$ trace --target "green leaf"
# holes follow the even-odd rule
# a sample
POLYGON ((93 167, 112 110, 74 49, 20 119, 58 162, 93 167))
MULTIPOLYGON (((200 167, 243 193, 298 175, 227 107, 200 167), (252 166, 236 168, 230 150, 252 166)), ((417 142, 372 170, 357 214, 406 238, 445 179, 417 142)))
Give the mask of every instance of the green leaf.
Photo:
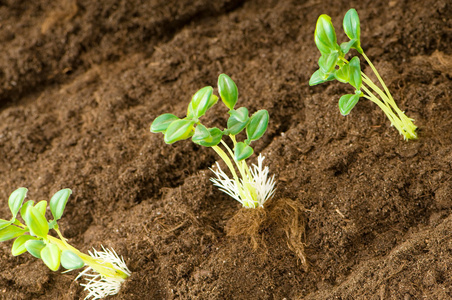
POLYGON ((360 45, 360 22, 359 17, 356 10, 354 9, 350 9, 345 15, 343 20, 343 24, 344 30, 346 34, 350 39, 354 41, 353 46, 350 46, 354 48, 362 55, 363 51, 360 45))
POLYGON ((170 124, 174 121, 179 120, 179 118, 178 117, 174 115, 169 113, 165 113, 157 117, 152 123, 150 129, 151 132, 155 133, 162 132, 164 133, 167 129, 170 124))
MULTIPOLYGON (((218 99, 218 97, 217 96, 212 94, 209 100, 208 105, 206 111, 210 109, 211 107, 217 103, 218 99)), ((193 103, 192 100, 189 104, 187 112, 187 119, 191 119, 190 120, 194 118, 193 107, 193 103)))
POLYGON ((61 254, 61 265, 65 268, 69 270, 71 270, 81 268, 85 265, 84 261, 76 254, 73 252, 69 250, 63 250, 61 254))
POLYGON ((349 64, 350 68, 350 84, 356 88, 356 90, 360 90, 362 85, 362 78, 360 66, 360 62, 359 58, 356 56, 351 59, 351 60, 349 64))
MULTIPOLYGON (((198 144, 205 147, 210 147, 215 146, 219 144, 223 135, 223 133, 220 129, 216 128, 209 128, 208 131, 208 136, 202 139, 194 140, 193 141, 198 144)), ((199 124, 198 127, 200 126, 199 124)))
POLYGON ((339 105, 340 113, 345 116, 349 114, 350 112, 358 102, 360 97, 360 95, 358 94, 349 94, 342 96, 339 100, 339 105))
POLYGON ((316 72, 314 72, 310 79, 309 84, 311 86, 326 82, 326 81, 330 81, 335 79, 335 71, 328 75, 324 74, 319 68, 316 72))
POLYGON ((339 56, 339 55, 338 51, 334 51, 327 54, 322 54, 318 61, 319 66, 321 70, 325 75, 328 74, 328 75, 335 70, 339 56))
POLYGON ((26 246, 25 248, 25 243, 30 240, 37 240, 37 239, 29 235, 21 235, 23 236, 19 236, 14 242, 12 248, 12 254, 13 256, 17 256, 22 254, 27 251, 26 246))
POLYGON ((196 143, 197 142, 205 139, 210 137, 211 136, 209 131, 204 125, 200 124, 196 126, 194 134, 192 138, 192 141, 196 143))
POLYGON ((26 230, 20 228, 13 225, 10 225, 0 230, 0 242, 6 241, 17 237, 27 232, 26 231, 26 230))
POLYGON ((212 94, 209 100, 208 107, 207 105, 207 110, 209 110, 212 106, 216 104, 218 100, 218 97, 217 96, 212 94))
POLYGON ((349 64, 345 64, 347 65, 343 65, 340 69, 335 72, 335 78, 339 81, 343 83, 348 83, 350 80, 350 68, 349 64))
POLYGON ((19 211, 24 199, 25 199, 28 190, 25 188, 21 187, 12 192, 9 198, 8 204, 14 219, 19 211))
POLYGON ((225 74, 221 74, 218 79, 218 88, 220 96, 223 102, 230 110, 234 109, 234 107, 238 100, 238 91, 237 87, 235 83, 229 76, 225 74))
POLYGON ((344 55, 348 53, 351 47, 355 44, 356 40, 354 39, 351 40, 347 42, 341 43, 340 47, 341 51, 344 55))
POLYGON ((42 215, 44 215, 45 216, 47 204, 47 201, 43 200, 39 202, 34 206, 42 215))
POLYGON ((253 149, 249 146, 247 145, 243 142, 238 142, 234 148, 234 157, 237 162, 248 158, 249 157, 253 154, 253 149))
POLYGON ((193 96, 191 101, 189 105, 189 115, 191 110, 194 119, 198 119, 199 118, 205 114, 211 102, 211 97, 213 92, 213 88, 209 86, 207 86, 197 91, 193 96))
POLYGON ((7 221, 7 220, 0 219, 0 230, 8 226, 12 223, 11 221, 7 221))
POLYGON ((259 110, 253 114, 246 128, 246 132, 249 140, 250 141, 258 140, 261 136, 262 137, 266 130, 268 125, 269 119, 269 115, 267 111, 265 110, 259 110))
POLYGON ((39 212, 35 207, 28 207, 27 212, 26 210, 24 221, 25 219, 26 224, 30 230, 30 233, 38 237, 45 238, 46 238, 49 230, 49 226, 47 221, 44 215, 39 212))
POLYGON ((167 129, 165 133, 164 138, 165 143, 170 144, 182 140, 189 138, 194 134, 194 127, 195 121, 191 120, 183 119, 179 120, 177 120, 171 123, 167 129))
POLYGON ((60 260, 61 252, 57 245, 51 244, 47 244, 41 251, 40 256, 41 254, 41 258, 46 265, 53 271, 57 271, 60 265, 60 260))
POLYGON ((227 129, 229 134, 236 135, 242 131, 247 125, 250 118, 249 119, 248 113, 248 109, 245 107, 241 107, 236 110, 232 110, 229 112, 230 116, 228 119, 227 124, 227 129))
POLYGON ((331 52, 339 49, 339 45, 337 44, 337 40, 334 27, 331 21, 331 19, 328 15, 322 14, 318 19, 316 24, 315 35, 315 42, 317 47, 322 54, 327 54, 331 52))
POLYGON ((29 201, 25 202, 20 211, 20 213, 23 219, 25 220, 25 216, 27 209, 29 206, 33 206, 34 205, 34 201, 32 200, 27 200, 29 201))
POLYGON ((60 219, 61 218, 68 200, 68 199, 72 193, 71 189, 66 188, 58 191, 52 197, 49 204, 51 212, 53 216, 56 221, 60 219))
POLYGON ((42 249, 46 246, 44 242, 41 240, 32 239, 25 242, 25 247, 28 252, 33 256, 40 259, 41 257, 41 253, 42 249))

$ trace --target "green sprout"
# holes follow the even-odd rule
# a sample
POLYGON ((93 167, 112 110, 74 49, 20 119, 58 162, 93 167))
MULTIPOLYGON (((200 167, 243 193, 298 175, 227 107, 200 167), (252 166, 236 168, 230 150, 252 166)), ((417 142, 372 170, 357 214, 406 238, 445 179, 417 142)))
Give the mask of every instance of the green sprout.
POLYGON ((414 120, 407 117, 397 106, 390 92, 376 69, 361 47, 360 38, 360 23, 358 15, 355 9, 350 9, 344 17, 343 23, 344 31, 350 40, 338 46, 334 27, 329 16, 324 14, 318 17, 314 36, 317 47, 321 53, 318 63, 320 68, 311 77, 309 83, 311 86, 336 79, 341 82, 351 84, 355 89, 355 93, 342 96, 339 100, 339 108, 342 115, 348 115, 361 97, 368 99, 378 105, 385 113, 391 122, 405 138, 403 139, 417 139, 416 131, 416 127, 413 123, 414 120), (366 74, 361 71, 359 58, 356 56, 349 61, 344 57, 352 47, 363 56, 373 71, 384 90, 383 92, 366 74), (374 92, 379 95, 382 101, 373 93, 374 92))
POLYGON ((76 279, 83 275, 87 277, 88 283, 83 285, 88 292, 86 299, 99 299, 118 293, 121 283, 132 274, 123 261, 113 250, 103 248, 104 251, 95 251, 89 255, 81 252, 69 244, 62 234, 57 223, 62 216, 68 199, 72 192, 70 189, 62 189, 53 195, 49 204, 53 220, 48 221, 45 216, 47 208, 47 201, 43 200, 35 204, 33 199, 23 203, 28 190, 22 187, 16 190, 10 195, 8 203, 13 217, 9 220, 0 219, 0 242, 15 239, 12 248, 12 255, 17 256, 26 252, 43 261, 46 266, 53 271, 57 271, 61 266, 69 271, 88 266, 76 279), (48 233, 52 228, 58 237, 53 236, 48 233), (17 218, 19 211, 24 224, 17 218))
POLYGON ((152 122, 150 130, 155 133, 163 132, 165 143, 169 144, 186 139, 191 138, 193 142, 199 145, 212 148, 226 164, 232 175, 233 179, 229 178, 221 169, 217 162, 218 171, 213 171, 217 177, 210 180, 223 191, 241 203, 244 207, 251 208, 263 207, 264 202, 271 198, 274 192, 274 177, 268 178, 269 169, 262 164, 264 157, 259 155, 258 164, 250 168, 245 160, 252 155, 254 151, 250 144, 262 137, 268 127, 269 115, 266 110, 258 110, 250 117, 247 107, 234 108, 238 100, 238 89, 233 80, 225 74, 221 74, 218 79, 218 90, 221 100, 229 110, 229 117, 227 121, 227 126, 223 131, 216 127, 208 128, 199 120, 218 101, 218 97, 213 94, 213 88, 209 86, 203 88, 196 92, 189 103, 186 117, 181 119, 175 115, 167 113, 159 116, 152 122), (237 142, 236 136, 245 129, 247 137, 244 141, 237 142), (232 150, 223 140, 223 136, 229 136, 233 144, 232 150), (220 142, 224 147, 226 151, 219 147, 220 142))

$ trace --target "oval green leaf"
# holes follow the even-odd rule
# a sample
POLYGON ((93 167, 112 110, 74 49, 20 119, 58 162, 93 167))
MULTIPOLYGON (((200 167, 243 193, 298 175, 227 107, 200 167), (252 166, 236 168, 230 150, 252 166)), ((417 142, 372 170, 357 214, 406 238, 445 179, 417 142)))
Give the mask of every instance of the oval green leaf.
POLYGON ((209 131, 204 125, 200 124, 196 126, 194 134, 192 137, 192 141, 196 143, 197 142, 208 138, 211 136, 209 131))
POLYGON ((354 39, 351 40, 347 42, 341 43, 340 47, 341 51, 344 55, 348 53, 350 49, 355 44, 356 40, 354 39))
POLYGON ((358 94, 349 94, 342 96, 339 100, 339 105, 340 113, 345 116, 349 114, 350 112, 358 102, 360 97, 360 95, 358 94))
POLYGON ((182 140, 189 138, 194 134, 194 127, 195 121, 191 120, 183 119, 179 120, 177 120, 171 123, 165 133, 164 138, 165 143, 170 144, 182 140))
POLYGON ((211 97, 213 92, 213 88, 209 86, 207 86, 197 91, 193 96, 191 101, 189 105, 189 115, 190 113, 190 109, 192 112, 193 118, 197 119, 204 115, 208 108, 210 103, 211 103, 211 97))
POLYGON ((20 228, 13 225, 10 225, 0 230, 0 242, 6 241, 17 237, 27 232, 26 231, 26 230, 20 228))
POLYGON ((227 129, 229 134, 236 135, 240 133, 247 125, 250 118, 249 118, 248 114, 248 109, 244 107, 241 107, 236 110, 232 110, 229 112, 230 116, 228 119, 227 124, 227 129))
POLYGON ((26 188, 22 187, 17 189, 13 192, 11 194, 8 201, 9 207, 14 219, 19 211, 24 199, 25 199, 28 190, 26 188))
POLYGON ((47 244, 41 251, 40 256, 41 254, 41 258, 46 265, 53 271, 57 271, 60 265, 60 260, 61 252, 57 245, 51 244, 47 244))
POLYGON ((329 74, 334 71, 338 61, 339 55, 338 51, 334 51, 327 54, 322 54, 318 61, 319 66, 321 70, 324 74, 329 74))
POLYGON ((316 24, 315 35, 315 42, 317 47, 322 54, 327 54, 331 52, 339 49, 339 45, 337 44, 337 40, 334 27, 331 21, 331 18, 327 15, 323 14, 319 16, 316 24))
POLYGON ((355 48, 360 54, 364 53, 360 45, 360 22, 359 17, 356 10, 352 8, 345 15, 343 20, 343 24, 344 30, 346 34, 353 42, 351 47, 355 48))
POLYGON ((21 235, 23 236, 19 236, 14 242, 12 248, 12 254, 13 256, 17 256, 22 254, 27 251, 26 246, 25 248, 25 243, 30 240, 37 240, 37 239, 29 235, 21 235))
POLYGON ((238 142, 234 148, 234 157, 237 162, 248 158, 249 157, 253 154, 253 149, 249 146, 242 142, 238 142))
POLYGON ((267 111, 265 110, 259 110, 253 114, 246 128, 246 132, 249 140, 252 141, 257 140, 261 137, 262 137, 266 130, 268 125, 269 119, 269 115, 267 111))
POLYGON ((151 132, 155 133, 162 132, 164 133, 167 129, 170 124, 174 121, 179 120, 179 118, 178 117, 174 115, 169 113, 165 113, 157 117, 152 123, 150 129, 151 132))
POLYGON ((62 216, 69 197, 72 193, 71 189, 66 188, 59 191, 54 194, 51 199, 49 204, 51 212, 54 218, 54 220, 59 220, 62 216))
POLYGON ((12 223, 11 221, 7 221, 7 220, 0 219, 0 230, 8 226, 12 223))
POLYGON ((224 74, 220 74, 218 80, 218 90, 221 98, 223 102, 230 110, 234 109, 234 107, 236 104, 238 100, 238 91, 237 87, 235 83, 228 75, 224 74))
POLYGON ((41 200, 43 201, 38 202, 34 207, 43 215, 45 216, 47 204, 47 201, 45 200, 41 200))
POLYGON ((218 145, 221 141, 223 134, 223 133, 220 129, 216 128, 210 128, 208 129, 209 133, 209 136, 201 140, 195 141, 194 142, 202 146, 206 147, 210 147, 218 145))
POLYGON ((61 265, 65 268, 69 270, 71 270, 81 268, 85 265, 84 261, 77 255, 73 252, 69 250, 63 250, 61 254, 61 265))
POLYGON ((345 64, 347 65, 343 65, 340 69, 335 72, 335 78, 339 81, 343 83, 348 83, 350 80, 350 68, 349 64, 345 64))
POLYGON ((362 85, 362 78, 360 66, 360 62, 359 58, 356 56, 351 59, 351 60, 349 64, 350 68, 350 81, 349 81, 352 86, 356 88, 356 90, 360 90, 362 85))
POLYGON ((25 215, 27 210, 29 206, 33 206, 34 205, 34 201, 32 200, 27 200, 29 201, 25 202, 20 211, 20 213, 23 219, 25 220, 25 215))
POLYGON ((319 69, 315 72, 314 72, 309 81, 309 85, 312 86, 329 81, 331 81, 335 79, 335 73, 336 71, 331 72, 328 76, 319 69))
POLYGON ((24 221, 25 219, 26 224, 30 230, 30 233, 38 237, 45 238, 46 238, 49 230, 49 226, 47 221, 44 215, 39 212, 35 207, 28 207, 27 212, 26 210, 24 221))
POLYGON ((41 257, 41 253, 42 249, 46 246, 44 242, 40 240, 32 239, 25 242, 25 247, 28 252, 33 256, 40 259, 41 257))
POLYGON ((212 106, 216 104, 218 100, 218 97, 217 96, 212 94, 209 101, 207 108, 208 111, 212 106))

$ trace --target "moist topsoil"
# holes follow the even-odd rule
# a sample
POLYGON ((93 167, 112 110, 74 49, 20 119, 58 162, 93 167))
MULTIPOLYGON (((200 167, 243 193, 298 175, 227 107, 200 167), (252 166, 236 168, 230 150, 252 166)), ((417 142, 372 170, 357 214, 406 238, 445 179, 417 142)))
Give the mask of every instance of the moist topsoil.
MULTIPOLYGON (((85 252, 102 246, 113 248, 123 257, 133 274, 113 299, 452 299, 452 47, 452 3, 441 0, 411 1, 245 1, 223 0, 87 1, 7 1, 0 2, 0 176, 1 218, 10 219, 7 198, 17 187, 28 187, 28 199, 48 199, 61 188, 71 188, 73 192, 59 226, 71 244, 85 252), (212 149, 200 147, 187 140, 166 146, 161 135, 149 133, 149 125, 160 114, 170 112, 184 118, 189 99, 200 87, 215 85, 220 72, 230 75, 239 87, 239 106, 246 106, 250 112, 267 108, 271 118, 266 135, 253 144, 256 153, 262 153, 277 182, 277 191, 264 209, 248 210, 212 185, 210 168, 219 158, 212 149), (308 80, 317 67, 318 53, 313 36, 316 20, 323 13, 331 15, 340 43, 346 39, 341 28, 343 15, 353 6, 360 16, 362 47, 379 70, 401 110, 414 119, 418 129, 419 140, 405 142, 379 108, 363 98, 346 118, 339 113, 337 102, 341 95, 354 92, 350 86, 335 81, 309 88, 308 80)), ((86 295, 73 273, 53 272, 29 254, 11 256, 11 241, 0 244, 0 299, 83 299, 86 295)), ((228 117, 226 108, 220 102, 204 118, 207 124, 224 128, 228 117)), ((370 68, 362 64, 363 71, 369 74, 370 68)), ((255 154, 248 163, 257 163, 255 154)))

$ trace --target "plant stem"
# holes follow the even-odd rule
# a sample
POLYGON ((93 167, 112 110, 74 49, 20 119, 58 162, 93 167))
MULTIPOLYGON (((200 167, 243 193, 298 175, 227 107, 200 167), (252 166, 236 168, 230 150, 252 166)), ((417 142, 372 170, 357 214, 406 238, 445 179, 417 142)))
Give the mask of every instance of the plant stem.
POLYGON ((390 121, 391 121, 391 125, 393 125, 400 131, 399 127, 400 125, 397 121, 396 117, 389 107, 374 95, 367 87, 363 86, 361 88, 368 94, 363 97, 370 100, 379 106, 384 112, 387 116, 390 121))
MULTIPOLYGON (((364 52, 362 54, 376 76, 383 88, 385 93, 375 84, 371 81, 369 77, 362 72, 363 81, 381 97, 385 104, 388 109, 384 110, 393 125, 398 129, 399 133, 403 135, 405 139, 417 139, 417 135, 415 131, 417 127, 413 124, 413 120, 407 117, 404 112, 399 109, 387 87, 373 64, 364 52)), ((370 97, 377 98, 372 94, 367 91, 370 97)), ((373 100, 373 102, 378 103, 373 100)))
MULTIPOLYGON (((251 197, 252 203, 245 201, 242 204, 246 207, 255 208, 257 204, 257 194, 253 185, 250 181, 253 177, 245 160, 238 162, 234 159, 234 153, 222 139, 221 142, 227 150, 235 164, 241 176, 242 179, 241 182, 237 174, 230 158, 220 147, 216 146, 212 147, 223 160, 226 164, 231 172, 237 187, 240 195, 243 200, 247 199, 251 197)), ((234 146, 237 144, 234 134, 229 136, 233 142, 234 146)))

